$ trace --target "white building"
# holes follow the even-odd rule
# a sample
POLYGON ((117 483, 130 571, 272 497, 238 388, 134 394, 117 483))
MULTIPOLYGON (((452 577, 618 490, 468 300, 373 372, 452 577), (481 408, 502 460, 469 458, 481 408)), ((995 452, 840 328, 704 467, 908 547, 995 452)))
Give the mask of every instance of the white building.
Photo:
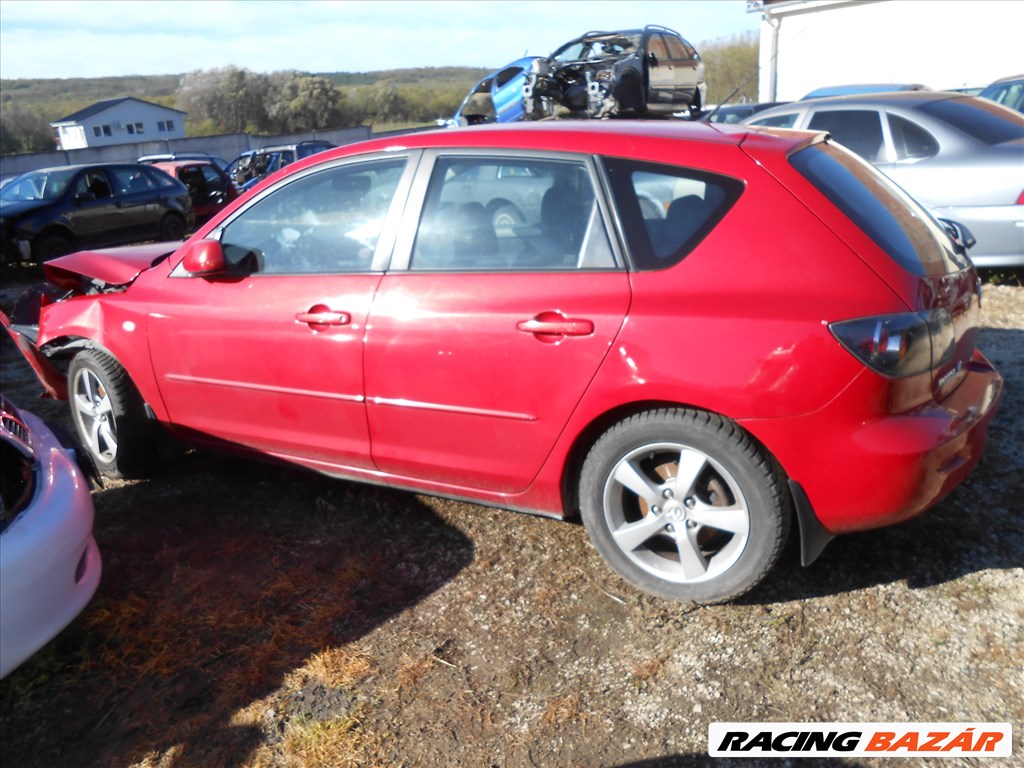
POLYGON ((142 142, 185 138, 184 124, 187 113, 182 111, 154 104, 132 97, 126 97, 101 101, 50 124, 56 131, 59 148, 64 150, 142 142))
POLYGON ((839 85, 884 83, 921 84, 935 90, 984 86, 999 78, 1024 73, 1024 3, 1014 0, 747 0, 748 13, 762 13, 760 40, 759 101, 797 100, 816 88, 839 85))

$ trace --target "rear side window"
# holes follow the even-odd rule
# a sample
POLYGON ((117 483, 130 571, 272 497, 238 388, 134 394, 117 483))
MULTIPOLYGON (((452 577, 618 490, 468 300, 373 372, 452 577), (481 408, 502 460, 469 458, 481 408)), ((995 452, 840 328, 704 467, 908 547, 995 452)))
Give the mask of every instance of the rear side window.
POLYGON ((839 142, 870 162, 877 162, 883 159, 882 154, 884 147, 880 112, 874 110, 828 110, 815 113, 808 126, 811 130, 827 131, 839 142))
POLYGON ((897 115, 888 114, 891 132, 896 153, 896 160, 913 159, 921 159, 934 156, 938 151, 938 144, 930 134, 918 126, 906 119, 897 115))
POLYGON ((698 245, 715 227, 743 191, 742 181, 680 167, 615 158, 603 158, 616 205, 620 215, 630 253, 638 270, 664 269, 678 263, 698 245))
POLYGON ((968 266, 966 260, 955 253, 944 229, 906 193, 855 155, 827 143, 818 143, 800 150, 791 156, 790 163, 905 269, 916 275, 937 274, 958 271, 968 266))

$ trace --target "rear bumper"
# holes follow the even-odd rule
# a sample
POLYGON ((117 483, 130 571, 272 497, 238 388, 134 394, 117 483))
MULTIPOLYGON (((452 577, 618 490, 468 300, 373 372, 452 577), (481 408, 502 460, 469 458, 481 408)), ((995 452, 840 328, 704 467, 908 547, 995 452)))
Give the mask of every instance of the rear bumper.
POLYGON ((825 409, 795 420, 754 420, 743 424, 768 447, 784 467, 788 475, 803 488, 816 517, 828 533, 837 534, 880 527, 904 521, 935 505, 961 483, 980 460, 990 424, 995 414, 1003 383, 1000 373, 977 351, 960 386, 941 403, 931 403, 903 414, 865 414, 863 403, 880 402, 877 378, 865 372, 825 409))

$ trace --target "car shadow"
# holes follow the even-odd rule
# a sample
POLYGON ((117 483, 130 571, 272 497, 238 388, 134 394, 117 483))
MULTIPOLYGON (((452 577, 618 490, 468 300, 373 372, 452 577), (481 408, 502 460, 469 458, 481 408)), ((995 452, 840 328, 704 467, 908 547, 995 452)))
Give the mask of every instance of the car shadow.
MULTIPOLYGON (((82 673, 74 683, 57 685, 45 705, 48 716, 4 706, 4 763, 25 766, 135 765, 157 760, 161 766, 243 766, 261 745, 280 742, 291 723, 343 718, 358 702, 347 677, 336 670, 368 666, 358 650, 358 639, 443 587, 475 558, 474 543, 409 493, 352 484, 293 469, 194 452, 173 460, 151 482, 113 483, 95 493, 95 532, 105 563, 99 592, 68 635, 81 643, 82 673), (53 727, 64 710, 92 713, 53 727), (333 665, 333 673, 319 675, 310 663, 319 659, 333 665)), ((41 674, 29 661, 20 686, 41 674)))
MULTIPOLYGON (((839 594, 893 582, 904 582, 914 590, 951 582, 969 574, 989 570, 1020 568, 1024 563, 1024 536, 1020 527, 1019 512, 1024 494, 1024 437, 1009 414, 1024 413, 1024 330, 983 328, 979 346, 1004 376, 1004 392, 980 463, 966 480, 938 505, 916 517, 896 526, 837 537, 830 542, 819 559, 807 568, 801 568, 794 547, 790 547, 779 567, 757 588, 738 600, 737 604, 764 604, 839 594)), ((865 478, 865 482, 885 482, 884 478, 865 478)))

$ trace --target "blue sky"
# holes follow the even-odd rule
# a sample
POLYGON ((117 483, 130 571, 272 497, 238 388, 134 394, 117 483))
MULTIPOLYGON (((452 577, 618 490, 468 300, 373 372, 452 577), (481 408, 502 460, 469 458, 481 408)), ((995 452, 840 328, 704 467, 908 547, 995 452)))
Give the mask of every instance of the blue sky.
POLYGON ((651 23, 672 27, 695 44, 759 29, 759 14, 747 14, 745 0, 590 0, 438 2, 429 1, 233 0, 179 1, 3 0, 0 4, 0 78, 54 78, 168 74, 233 65, 260 72, 294 69, 313 72, 362 71, 428 66, 466 66, 495 68, 524 55, 545 55, 564 42, 589 30, 639 27, 651 23))

